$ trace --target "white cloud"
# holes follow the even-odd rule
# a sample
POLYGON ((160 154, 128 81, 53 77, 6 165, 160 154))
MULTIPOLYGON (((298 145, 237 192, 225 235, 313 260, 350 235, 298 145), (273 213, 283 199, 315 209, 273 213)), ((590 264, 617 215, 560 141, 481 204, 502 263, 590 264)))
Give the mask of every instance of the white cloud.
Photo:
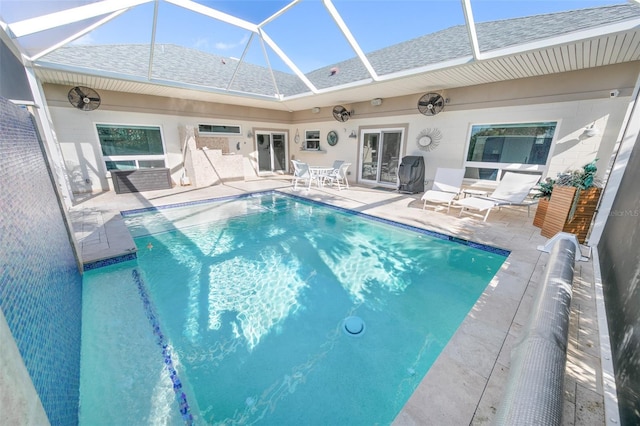
POLYGON ((72 45, 90 45, 95 44, 95 40, 90 33, 89 33, 75 40, 70 43, 72 45))
POLYGON ((239 46, 243 46, 247 43, 249 39, 249 35, 245 35, 241 40, 235 43, 232 43, 218 42, 215 44, 215 48, 221 50, 230 50, 238 47, 239 46))
POLYGON ((196 40, 194 44, 194 47, 199 50, 207 50, 209 46, 209 39, 205 37, 201 37, 196 40))

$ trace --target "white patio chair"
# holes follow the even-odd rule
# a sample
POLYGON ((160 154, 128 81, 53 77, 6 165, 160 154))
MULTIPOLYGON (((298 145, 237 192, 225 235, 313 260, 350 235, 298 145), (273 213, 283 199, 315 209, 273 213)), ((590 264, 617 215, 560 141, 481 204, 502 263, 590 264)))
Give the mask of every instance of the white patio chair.
POLYGON ((307 183, 307 189, 310 189, 312 180, 312 176, 307 163, 295 160, 291 160, 292 165, 293 163, 294 171, 292 181, 295 191, 297 188, 297 184, 299 180, 307 183))
POLYGON ((347 171, 351 164, 352 163, 345 163, 343 162, 338 169, 334 171, 325 177, 325 182, 331 184, 331 185, 335 184, 338 186, 338 190, 342 190, 342 186, 349 188, 349 185, 347 177, 347 171))
POLYGON ((340 167, 344 162, 343 160, 335 160, 332 166, 334 170, 338 170, 340 167))
MULTIPOLYGON (((475 210, 480 213, 485 212, 483 221, 487 220, 489 214, 494 207, 509 206, 526 206, 529 214, 530 210, 530 206, 535 204, 537 200, 525 201, 530 192, 540 179, 541 175, 510 172, 506 172, 495 190, 488 197, 477 196, 469 197, 454 201, 455 206, 461 207, 460 216, 464 212, 471 210, 475 210)), ((471 213, 472 215, 481 216, 476 213, 471 213)))
POLYGON ((447 213, 450 210, 451 204, 460 193, 465 172, 465 169, 441 168, 437 168, 432 187, 432 188, 424 193, 421 199, 424 201, 423 210, 428 206, 436 208, 443 204, 447 204, 447 213))
POLYGON ((342 164, 344 164, 344 160, 334 160, 333 164, 331 166, 333 170, 323 175, 320 183, 323 185, 325 184, 325 180, 328 180, 329 176, 337 174, 342 164))

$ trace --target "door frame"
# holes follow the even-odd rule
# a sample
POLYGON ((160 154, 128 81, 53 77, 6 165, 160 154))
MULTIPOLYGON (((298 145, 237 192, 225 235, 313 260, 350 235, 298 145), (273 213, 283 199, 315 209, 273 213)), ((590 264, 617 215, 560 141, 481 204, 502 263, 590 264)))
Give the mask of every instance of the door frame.
POLYGON ((256 155, 255 159, 256 169, 257 176, 267 176, 277 174, 285 174, 289 172, 289 142, 288 144, 289 134, 288 130, 280 129, 261 129, 259 130, 255 130, 253 139, 254 143, 254 147, 256 155), (260 150, 258 146, 258 135, 268 135, 270 143, 269 151, 270 159, 270 171, 260 171, 260 150), (274 170, 275 160, 273 145, 273 135, 283 135, 284 155, 283 161, 284 161, 282 170, 274 170))
MULTIPOLYGON (((362 126, 358 128, 359 141, 357 151, 357 182, 367 185, 374 185, 379 186, 394 187, 397 185, 397 181, 392 183, 388 182, 382 182, 378 177, 378 181, 366 180, 362 178, 363 154, 364 133, 378 133, 380 136, 380 143, 382 143, 382 134, 385 132, 401 132, 399 155, 399 162, 405 154, 407 147, 408 127, 409 127, 408 123, 403 123, 401 124, 396 124, 368 126, 362 126)), ((380 161, 377 168, 377 176, 380 176, 380 161)))

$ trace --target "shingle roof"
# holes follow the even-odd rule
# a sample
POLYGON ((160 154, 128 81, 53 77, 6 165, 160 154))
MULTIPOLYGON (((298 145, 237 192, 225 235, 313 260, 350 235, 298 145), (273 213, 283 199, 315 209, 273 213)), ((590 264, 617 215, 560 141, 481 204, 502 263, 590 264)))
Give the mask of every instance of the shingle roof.
MULTIPOLYGON (((640 17, 640 4, 626 4, 539 15, 513 19, 486 22, 476 24, 476 31, 481 51, 489 51, 564 35, 574 32, 640 17)), ((422 36, 405 42, 369 53, 367 57, 378 74, 384 75, 471 56, 472 52, 466 26, 460 25, 422 36)), ((323 88, 368 78, 369 76, 359 60, 356 58, 311 72, 307 76, 317 87, 323 88), (334 65, 340 69, 340 74, 328 79, 329 71, 334 65)))
MULTIPOLYGON (((277 93, 287 96, 305 93, 310 90, 296 75, 274 70, 272 75, 268 68, 242 62, 237 70, 238 60, 211 54, 185 47, 164 44, 156 46, 153 53, 152 79, 174 81, 187 84, 271 96, 277 93), (277 89, 272 83, 275 78, 277 89)), ((477 36, 481 51, 489 51, 546 39, 639 17, 640 4, 624 4, 480 23, 476 24, 477 36)), ((384 75, 471 56, 472 52, 466 26, 459 25, 369 53, 367 57, 378 74, 384 75)), ((149 45, 75 45, 61 48, 43 57, 41 61, 132 76, 143 79, 147 79, 150 50, 149 45)), ((370 75, 359 59, 354 58, 309 72, 305 75, 317 88, 322 89, 368 79, 370 75), (338 73, 331 75, 330 69, 335 67, 339 69, 338 73)))

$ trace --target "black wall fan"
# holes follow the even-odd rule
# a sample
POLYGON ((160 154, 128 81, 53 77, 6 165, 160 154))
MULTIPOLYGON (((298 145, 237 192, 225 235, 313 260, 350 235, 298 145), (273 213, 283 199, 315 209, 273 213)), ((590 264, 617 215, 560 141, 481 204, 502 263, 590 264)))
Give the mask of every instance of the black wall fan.
POLYGON ((443 97, 439 94, 435 93, 427 93, 420 98, 417 105, 419 110, 423 115, 430 116, 436 115, 444 109, 445 101, 443 97))
POLYGON ((68 99, 71 104, 78 109, 85 111, 91 111, 96 109, 100 106, 101 100, 99 94, 93 89, 86 87, 80 86, 76 86, 71 89, 68 94, 68 99))
POLYGON ((340 122, 346 122, 350 117, 351 113, 344 107, 340 105, 338 105, 333 108, 332 112, 334 119, 335 119, 340 122))

